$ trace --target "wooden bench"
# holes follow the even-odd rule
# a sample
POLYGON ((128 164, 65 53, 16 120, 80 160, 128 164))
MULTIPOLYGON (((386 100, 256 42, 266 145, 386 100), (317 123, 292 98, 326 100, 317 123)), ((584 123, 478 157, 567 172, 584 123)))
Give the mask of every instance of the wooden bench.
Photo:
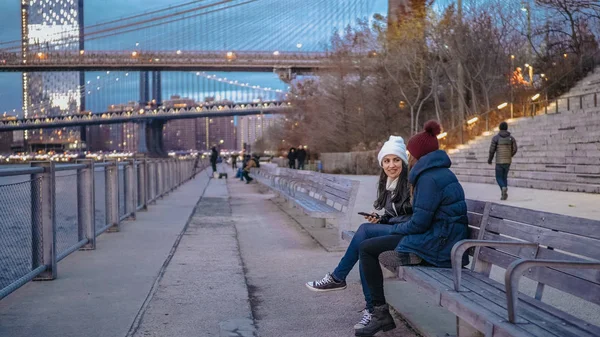
MULTIPOLYGON (((456 315, 458 336, 545 336, 568 337, 583 336, 600 336, 600 327, 586 322, 542 301, 545 288, 550 287, 592 303, 590 307, 600 304, 600 221, 586 219, 472 200, 467 200, 471 239, 461 241, 454 246, 452 252, 453 269, 416 266, 399 268, 398 275, 400 279, 417 284, 433 296, 436 303, 456 315), (535 295, 531 296, 518 291, 522 275, 536 284, 535 295), (493 265, 504 270, 504 283, 498 282, 490 277, 493 265), (465 251, 471 255, 470 268, 460 268, 461 258, 465 251)), ((348 240, 353 234, 346 232, 343 236, 348 240)))
POLYGON ((272 168, 266 169, 252 168, 251 172, 258 182, 268 187, 287 201, 289 205, 300 209, 307 215, 316 219, 322 227, 326 227, 329 220, 338 220, 338 230, 342 231, 349 228, 352 212, 358 191, 359 182, 333 175, 320 173, 311 171, 295 170, 284 168, 272 168))

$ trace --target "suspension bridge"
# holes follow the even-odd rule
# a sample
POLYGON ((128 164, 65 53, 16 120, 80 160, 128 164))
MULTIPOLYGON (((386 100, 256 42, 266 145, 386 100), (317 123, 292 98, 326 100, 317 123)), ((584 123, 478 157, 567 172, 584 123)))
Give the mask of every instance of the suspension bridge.
MULTIPOLYGON (((289 83, 298 75, 309 75, 328 68, 328 53, 334 31, 340 32, 370 15, 372 4, 369 0, 346 0, 342 1, 312 0, 293 2, 274 0, 195 0, 86 25, 83 18, 83 1, 72 3, 50 1, 47 8, 37 1, 26 1, 21 4, 22 40, 0 42, 0 72, 23 72, 23 110, 20 118, 0 122, 0 131, 21 130, 131 122, 141 123, 155 130, 147 130, 146 135, 158 134, 167 120, 211 116, 237 116, 262 113, 281 113, 292 108, 285 102, 289 83), (271 80, 271 88, 213 72, 272 72, 278 75, 271 80), (185 97, 197 103, 182 109, 163 107, 163 101, 173 96, 185 97), (113 105, 128 105, 127 109, 106 111, 113 105), (137 102, 132 110, 130 102, 137 102), (162 123, 150 122, 158 118, 162 123)), ((161 138, 146 137, 146 143, 161 142, 161 138)), ((81 140, 85 143, 86 133, 82 127, 81 140)), ((150 148, 162 148, 153 144, 150 148)))

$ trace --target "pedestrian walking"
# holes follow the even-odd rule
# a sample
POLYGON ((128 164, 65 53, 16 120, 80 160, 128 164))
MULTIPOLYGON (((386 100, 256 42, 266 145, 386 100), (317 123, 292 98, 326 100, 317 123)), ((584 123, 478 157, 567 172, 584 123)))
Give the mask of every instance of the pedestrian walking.
POLYGON ((296 150, 293 146, 289 151, 288 154, 287 159, 288 157, 288 165, 290 169, 296 169, 296 161, 297 157, 296 150))
POLYGON ((305 161, 307 156, 307 153, 303 146, 299 146, 299 147, 296 152, 296 156, 298 163, 298 169, 300 170, 304 170, 305 161))
POLYGON ((495 173, 497 182, 501 190, 501 200, 506 200, 508 197, 507 189, 508 181, 508 175, 512 161, 512 157, 517 153, 518 147, 515 139, 508 130, 508 125, 505 121, 499 124, 499 133, 492 138, 489 153, 488 164, 491 165, 495 155, 496 157, 496 162, 495 173))
POLYGON ((217 171, 217 167, 216 166, 219 155, 218 151, 217 151, 216 147, 212 147, 211 151, 210 160, 211 165, 213 173, 213 174, 217 171))

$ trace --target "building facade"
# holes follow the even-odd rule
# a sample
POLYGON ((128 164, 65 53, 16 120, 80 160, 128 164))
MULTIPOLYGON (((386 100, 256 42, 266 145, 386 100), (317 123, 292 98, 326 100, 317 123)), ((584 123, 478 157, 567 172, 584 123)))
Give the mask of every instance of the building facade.
POLYGON ((269 128, 275 125, 279 119, 284 118, 283 115, 271 114, 273 115, 262 115, 242 116, 238 117, 237 130, 238 139, 237 149, 242 150, 247 149, 249 145, 251 149, 255 142, 266 134, 269 128))
MULTIPOLYGON (((21 7, 22 53, 23 57, 34 57, 42 59, 59 57, 62 51, 84 50, 83 31, 83 0, 21 0, 21 7)), ((23 117, 44 116, 51 116, 67 114, 73 114, 85 109, 85 99, 82 93, 84 86, 84 72, 35 72, 22 74, 23 93, 23 117)), ((28 143, 72 143, 79 140, 79 128, 61 128, 63 129, 37 130, 25 132, 24 137, 28 143)))

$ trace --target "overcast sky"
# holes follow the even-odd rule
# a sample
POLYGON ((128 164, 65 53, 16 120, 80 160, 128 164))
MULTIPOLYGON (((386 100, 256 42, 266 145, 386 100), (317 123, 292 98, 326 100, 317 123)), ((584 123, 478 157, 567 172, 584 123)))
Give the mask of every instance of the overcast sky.
MULTIPOLYGON (((173 4, 183 3, 183 0, 85 0, 84 15, 86 26, 112 19, 161 8, 173 4)), ((22 101, 21 82, 21 73, 0 73, 0 113, 4 111, 21 110, 22 101)), ((12 0, 0 0, 0 41, 20 40, 20 1, 12 0)), ((249 82, 263 86, 274 86, 274 74, 238 74, 230 74, 229 78, 236 79, 243 82, 249 82)), ((387 13, 387 0, 373 0, 373 13, 387 13)), ((292 2, 296 0, 280 0, 292 2)))

